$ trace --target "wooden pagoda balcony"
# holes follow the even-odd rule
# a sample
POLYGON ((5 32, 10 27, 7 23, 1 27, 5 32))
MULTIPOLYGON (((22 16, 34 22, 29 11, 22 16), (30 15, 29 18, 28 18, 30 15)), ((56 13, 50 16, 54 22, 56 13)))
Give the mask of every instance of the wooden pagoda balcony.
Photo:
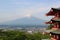
POLYGON ((52 38, 50 39, 52 40, 56 40, 58 39, 52 38))
POLYGON ((52 30, 56 30, 60 29, 59 26, 60 25, 54 25, 52 28, 52 30))
POLYGON ((51 38, 51 40, 59 40, 59 36, 57 35, 52 35, 51 38))
POLYGON ((54 28, 53 26, 52 30, 58 30, 60 28, 54 28))

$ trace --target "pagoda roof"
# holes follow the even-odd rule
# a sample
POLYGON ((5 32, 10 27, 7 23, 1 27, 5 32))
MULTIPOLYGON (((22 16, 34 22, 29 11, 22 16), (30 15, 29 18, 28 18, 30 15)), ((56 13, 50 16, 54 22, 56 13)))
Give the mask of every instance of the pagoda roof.
POLYGON ((51 8, 56 11, 60 11, 60 8, 51 8))
POLYGON ((50 32, 50 33, 55 34, 60 34, 60 28, 59 30, 55 30, 50 32))
POLYGON ((45 24, 52 24, 50 20, 49 22, 45 22, 45 24))
POLYGON ((60 8, 51 8, 50 11, 45 15, 48 16, 53 16, 57 13, 60 13, 60 8))
POLYGON ((60 23, 60 19, 56 19, 56 20, 51 19, 49 22, 45 22, 46 24, 50 24, 58 22, 60 23))
POLYGON ((49 33, 54 30, 49 29, 51 30, 45 30, 43 31, 49 33))
POLYGON ((60 22, 60 18, 58 19, 53 19, 50 21, 60 22))

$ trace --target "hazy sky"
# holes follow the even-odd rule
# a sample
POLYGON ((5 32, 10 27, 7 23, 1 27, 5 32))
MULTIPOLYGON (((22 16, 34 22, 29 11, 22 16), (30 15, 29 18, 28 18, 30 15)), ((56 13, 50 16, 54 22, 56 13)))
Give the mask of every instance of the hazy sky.
POLYGON ((60 0, 0 0, 0 22, 3 22, 13 20, 24 17, 28 17, 32 16, 36 17, 40 19, 49 20, 50 17, 46 17, 45 14, 49 11, 51 7, 60 7, 60 0))

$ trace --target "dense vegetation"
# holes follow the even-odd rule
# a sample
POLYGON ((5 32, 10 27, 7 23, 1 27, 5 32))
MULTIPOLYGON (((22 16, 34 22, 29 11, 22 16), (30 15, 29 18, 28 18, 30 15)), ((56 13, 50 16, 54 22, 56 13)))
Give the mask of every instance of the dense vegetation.
POLYGON ((43 35, 39 32, 31 34, 26 32, 14 30, 10 31, 12 30, 4 31, 0 30, 0 40, 38 40, 50 38, 48 34, 44 35, 43 35))

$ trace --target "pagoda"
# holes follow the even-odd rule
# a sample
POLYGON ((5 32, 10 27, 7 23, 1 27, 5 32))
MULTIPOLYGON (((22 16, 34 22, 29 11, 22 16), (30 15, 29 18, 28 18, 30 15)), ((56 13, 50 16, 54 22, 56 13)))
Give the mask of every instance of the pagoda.
POLYGON ((51 38, 51 40, 60 40, 60 8, 51 8, 50 11, 45 15, 48 16, 53 16, 53 18, 48 22, 45 23, 48 24, 52 24, 53 26, 52 25, 51 30, 54 30, 50 32, 51 36, 50 34, 51 38))

